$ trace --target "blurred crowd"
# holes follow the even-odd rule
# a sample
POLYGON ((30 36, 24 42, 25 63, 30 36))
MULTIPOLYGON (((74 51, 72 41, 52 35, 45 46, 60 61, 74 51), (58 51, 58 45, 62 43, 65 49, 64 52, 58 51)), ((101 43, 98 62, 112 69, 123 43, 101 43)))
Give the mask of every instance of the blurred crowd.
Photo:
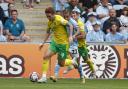
POLYGON ((0 0, 0 42, 12 42, 16 41, 17 42, 21 42, 30 41, 30 37, 25 34, 25 27, 24 22, 20 19, 18 17, 18 12, 15 7, 15 0, 0 0))
MULTIPOLYGON (((128 42, 128 0, 51 0, 53 7, 56 12, 56 14, 61 15, 66 19, 68 17, 72 17, 71 15, 74 8, 79 15, 79 19, 83 22, 85 26, 86 38, 87 42, 106 42, 104 41, 111 42, 128 42)), ((24 22, 20 19, 18 17, 18 12, 15 8, 15 0, 0 0, 0 41, 30 41, 30 37, 28 37, 25 33, 25 27, 24 22)), ((40 3, 40 0, 21 0, 21 4, 22 2, 24 6, 29 9, 34 8, 33 4, 34 2, 38 4, 40 3)))
POLYGON ((40 0, 22 0, 21 3, 24 3, 24 7, 28 8, 29 9, 35 8, 34 7, 34 3, 35 1, 38 5, 40 2, 40 0))
POLYGON ((53 5, 54 9, 57 12, 55 13, 61 15, 65 18, 68 12, 70 13, 70 17, 72 17, 71 15, 74 9, 79 14, 79 18, 85 25, 86 38, 87 42, 115 42, 125 42, 125 44, 128 40, 128 0, 52 0, 53 5))

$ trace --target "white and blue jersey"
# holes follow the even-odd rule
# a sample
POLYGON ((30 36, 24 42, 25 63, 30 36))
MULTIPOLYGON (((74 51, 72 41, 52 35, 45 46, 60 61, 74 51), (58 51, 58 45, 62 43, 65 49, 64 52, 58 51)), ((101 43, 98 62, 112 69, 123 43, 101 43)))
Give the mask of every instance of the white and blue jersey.
MULTIPOLYGON (((72 54, 72 57, 77 57, 78 58, 79 57, 78 48, 78 43, 77 39, 73 39, 73 42, 71 43, 70 44, 69 52, 72 54)), ((73 26, 73 35, 77 32, 78 28, 78 23, 72 18, 71 17, 69 21, 73 26)))

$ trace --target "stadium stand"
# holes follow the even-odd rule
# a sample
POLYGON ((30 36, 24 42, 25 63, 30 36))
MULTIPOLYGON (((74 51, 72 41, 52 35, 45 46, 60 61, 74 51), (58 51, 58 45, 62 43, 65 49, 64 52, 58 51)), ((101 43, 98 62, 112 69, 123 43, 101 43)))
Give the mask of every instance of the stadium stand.
POLYGON ((26 34, 28 34, 32 40, 30 41, 35 42, 41 42, 45 33, 45 32, 47 25, 47 19, 45 15, 44 11, 46 7, 51 6, 51 4, 50 0, 44 0, 39 3, 40 4, 35 4, 34 2, 34 9, 28 9, 24 8, 23 3, 22 5, 20 0, 16 0, 15 7, 18 9, 19 13, 19 18, 23 18, 21 19, 25 22, 26 30, 26 34))
MULTIPOLYGON (((25 0, 14 0, 15 2, 14 7, 10 9, 14 9, 14 8, 18 10, 19 14, 19 18, 21 18, 25 23, 26 30, 26 34, 29 35, 32 40, 30 41, 35 42, 42 42, 43 39, 45 34, 45 31, 47 27, 47 21, 48 21, 45 15, 45 12, 44 11, 46 7, 51 6, 55 4, 55 2, 53 3, 51 2, 56 0, 41 0, 41 2, 37 4, 35 2, 34 4, 34 8, 32 9, 26 9, 28 8, 24 7, 24 4, 25 3, 21 2, 25 0)), ((95 7, 95 8, 94 8, 91 10, 89 10, 89 8, 84 6, 83 5, 83 9, 88 9, 88 11, 87 13, 85 10, 86 14, 87 14, 93 10, 93 12, 97 12, 96 11, 96 6, 97 8, 100 6, 96 4, 95 7)), ((114 10, 116 7, 116 9, 120 6, 113 6, 114 10)), ((101 0, 95 0, 99 2, 101 0)), ((117 14, 118 18, 120 17, 117 14)), ((65 1, 69 1, 71 0, 67 0, 65 1)), ((72 0, 70 1, 74 1, 76 0, 72 0)), ((87 15, 86 18, 84 19, 87 19, 87 15)), ((64 7, 67 8, 67 7, 68 6, 64 7)), ((83 1, 85 0, 80 0, 83 1)), ((104 0, 107 1, 109 0, 104 0)), ((67 2, 66 5, 68 4, 67 2)), ((66 0, 62 0, 64 1, 66 0)), ((80 7, 82 7, 81 5, 80 7)))

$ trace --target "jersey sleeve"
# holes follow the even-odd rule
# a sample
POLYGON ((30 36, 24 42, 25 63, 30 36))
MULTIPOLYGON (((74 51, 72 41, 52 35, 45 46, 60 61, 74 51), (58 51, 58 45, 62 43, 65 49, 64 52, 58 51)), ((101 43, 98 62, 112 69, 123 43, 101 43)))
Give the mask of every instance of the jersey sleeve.
POLYGON ((79 20, 78 24, 81 32, 85 32, 84 28, 84 24, 80 21, 79 20))
POLYGON ((75 29, 79 28, 78 27, 78 24, 74 19, 70 18, 70 21, 75 29))
POLYGON ((68 21, 64 19, 64 18, 60 16, 59 20, 62 25, 67 25, 68 23, 68 21))

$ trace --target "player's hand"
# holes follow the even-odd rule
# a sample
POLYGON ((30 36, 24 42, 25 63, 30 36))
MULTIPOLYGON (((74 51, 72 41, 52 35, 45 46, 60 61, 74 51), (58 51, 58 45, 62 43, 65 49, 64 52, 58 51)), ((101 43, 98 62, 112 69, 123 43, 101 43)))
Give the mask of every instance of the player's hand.
POLYGON ((73 35, 72 38, 75 39, 76 37, 76 35, 73 35))
POLYGON ((44 44, 42 44, 39 46, 39 50, 41 50, 43 48, 44 44))
POLYGON ((15 36, 10 36, 8 37, 10 40, 14 40, 15 38, 15 36))

